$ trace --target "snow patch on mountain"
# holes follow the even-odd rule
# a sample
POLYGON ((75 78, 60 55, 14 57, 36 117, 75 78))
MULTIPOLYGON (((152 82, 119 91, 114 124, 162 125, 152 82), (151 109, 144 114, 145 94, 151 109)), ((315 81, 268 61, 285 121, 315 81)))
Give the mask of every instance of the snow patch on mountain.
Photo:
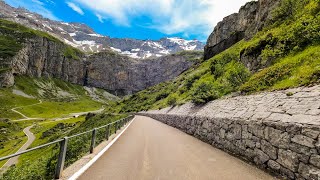
POLYGON ((113 38, 96 33, 93 29, 82 23, 71 23, 56 21, 45 18, 38 14, 30 12, 23 8, 15 8, 8 5, 3 1, 0 1, 0 10, 1 18, 16 22, 31 28, 47 32, 57 38, 74 47, 86 52, 100 52, 112 49, 115 52, 135 58, 143 58, 158 57, 186 50, 190 51, 195 50, 203 50, 204 44, 197 40, 187 40, 177 37, 163 38, 159 40, 141 40, 126 38, 125 39, 119 38, 113 38))

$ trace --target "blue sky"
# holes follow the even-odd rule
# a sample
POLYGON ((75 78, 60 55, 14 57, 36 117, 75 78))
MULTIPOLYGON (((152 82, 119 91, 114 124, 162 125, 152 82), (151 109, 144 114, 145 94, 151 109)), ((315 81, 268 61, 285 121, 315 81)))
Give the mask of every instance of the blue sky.
POLYGON ((84 23, 94 29, 97 33, 114 37, 122 38, 151 39, 156 40, 165 37, 181 37, 187 39, 197 39, 204 42, 212 31, 215 25, 224 17, 232 13, 237 12, 240 7, 245 4, 248 0, 5 0, 5 2, 15 7, 21 6, 29 10, 40 14, 50 19, 68 22, 77 22, 84 23))

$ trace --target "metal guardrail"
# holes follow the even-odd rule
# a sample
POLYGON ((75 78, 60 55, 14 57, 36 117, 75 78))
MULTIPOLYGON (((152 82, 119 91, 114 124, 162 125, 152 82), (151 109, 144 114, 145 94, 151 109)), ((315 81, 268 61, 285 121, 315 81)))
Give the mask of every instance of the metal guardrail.
POLYGON ((73 135, 68 137, 64 137, 63 139, 59 139, 55 141, 48 143, 32 148, 13 154, 3 157, 0 158, 0 161, 6 160, 29 152, 49 146, 58 143, 60 143, 60 150, 58 158, 58 162, 56 168, 55 175, 55 179, 59 179, 61 177, 64 166, 66 156, 68 140, 91 132, 92 133, 91 140, 90 149, 90 153, 93 153, 94 151, 95 146, 96 142, 96 136, 97 130, 104 128, 106 128, 106 133, 105 137, 107 141, 108 140, 110 136, 110 131, 112 126, 114 125, 115 129, 115 133, 123 126, 129 122, 132 119, 133 115, 131 115, 127 117, 108 124, 98 127, 88 131, 73 135))

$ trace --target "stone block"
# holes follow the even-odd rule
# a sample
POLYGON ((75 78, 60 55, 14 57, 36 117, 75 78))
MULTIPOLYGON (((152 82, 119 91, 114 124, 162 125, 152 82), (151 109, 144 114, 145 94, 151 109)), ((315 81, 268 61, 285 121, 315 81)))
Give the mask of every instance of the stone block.
POLYGON ((319 136, 320 132, 319 131, 308 128, 303 128, 302 130, 302 134, 311 138, 315 139, 319 136))
POLYGON ((264 132, 265 126, 261 124, 255 123, 251 123, 253 124, 249 124, 248 127, 248 131, 254 135, 258 137, 263 138, 264 136, 264 132))
POLYGON ((268 155, 259 149, 255 148, 254 151, 255 156, 254 161, 255 163, 259 165, 263 164, 269 160, 270 159, 268 155))
POLYGON ((289 148, 290 138, 289 134, 280 130, 269 127, 266 127, 264 133, 265 131, 265 139, 269 141, 271 144, 275 146, 283 149, 287 149, 289 148))
POLYGON ((287 150, 279 149, 277 162, 279 163, 286 168, 294 172, 298 172, 297 171, 299 164, 298 154, 290 150, 287 150))
POLYGON ((288 176, 288 179, 295 179, 295 175, 294 172, 293 172, 290 170, 286 168, 282 167, 280 168, 280 172, 283 176, 284 174, 287 178, 288 176))
POLYGON ((310 161, 309 159, 310 163, 311 164, 319 168, 320 168, 320 156, 318 155, 312 154, 310 157, 310 161))
POLYGON ((292 139, 291 137, 291 141, 301 145, 306 146, 311 148, 315 147, 314 142, 315 144, 315 140, 309 137, 302 135, 295 135, 292 139))
POLYGON ((310 179, 317 180, 320 178, 320 170, 312 166, 307 165, 303 163, 301 163, 300 162, 298 171, 300 175, 306 179, 310 179))
POLYGON ((267 164, 269 168, 270 167, 272 170, 276 171, 279 171, 281 167, 281 166, 278 162, 271 160, 269 160, 267 164))
POLYGON ((275 147, 271 145, 272 144, 264 140, 262 140, 261 143, 261 150, 267 154, 271 159, 276 160, 277 158, 277 148, 275 148, 275 147))

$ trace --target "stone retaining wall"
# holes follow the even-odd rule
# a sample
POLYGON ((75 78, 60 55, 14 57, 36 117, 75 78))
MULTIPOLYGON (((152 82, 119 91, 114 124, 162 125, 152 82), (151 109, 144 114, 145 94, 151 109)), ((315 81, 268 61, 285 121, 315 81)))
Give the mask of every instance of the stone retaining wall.
MULTIPOLYGON (((283 176, 289 179, 320 179, 320 127, 318 121, 320 117, 319 114, 311 115, 308 120, 307 114, 303 116, 299 113, 314 112, 320 108, 320 96, 314 93, 320 92, 319 86, 311 90, 306 88, 292 90, 294 96, 286 91, 249 96, 239 97, 215 101, 203 107, 196 107, 189 104, 174 108, 155 111, 143 112, 138 114, 153 118, 183 131, 207 143, 243 158, 270 172, 283 176), (259 111, 254 111, 250 117, 244 116, 237 118, 234 115, 237 108, 257 109, 256 105, 250 105, 243 103, 234 109, 230 102, 236 101, 241 103, 241 99, 249 99, 257 101, 258 99, 268 96, 273 97, 274 101, 261 102, 257 104, 263 105, 259 111), (285 112, 279 113, 267 113, 272 108, 266 106, 280 101, 279 100, 291 102, 290 106, 285 112), (302 93, 304 98, 308 98, 312 97, 313 101, 300 107, 300 112, 296 115, 285 113, 288 112, 297 112, 294 109, 302 100, 297 101, 294 103, 293 99, 298 99, 302 93), (218 111, 224 109, 224 116, 209 112, 218 111), (221 106, 216 107, 217 103, 221 106), (274 120, 279 118, 282 120, 274 120)), ((282 104, 281 108, 277 107, 279 112, 282 108, 282 104)))

